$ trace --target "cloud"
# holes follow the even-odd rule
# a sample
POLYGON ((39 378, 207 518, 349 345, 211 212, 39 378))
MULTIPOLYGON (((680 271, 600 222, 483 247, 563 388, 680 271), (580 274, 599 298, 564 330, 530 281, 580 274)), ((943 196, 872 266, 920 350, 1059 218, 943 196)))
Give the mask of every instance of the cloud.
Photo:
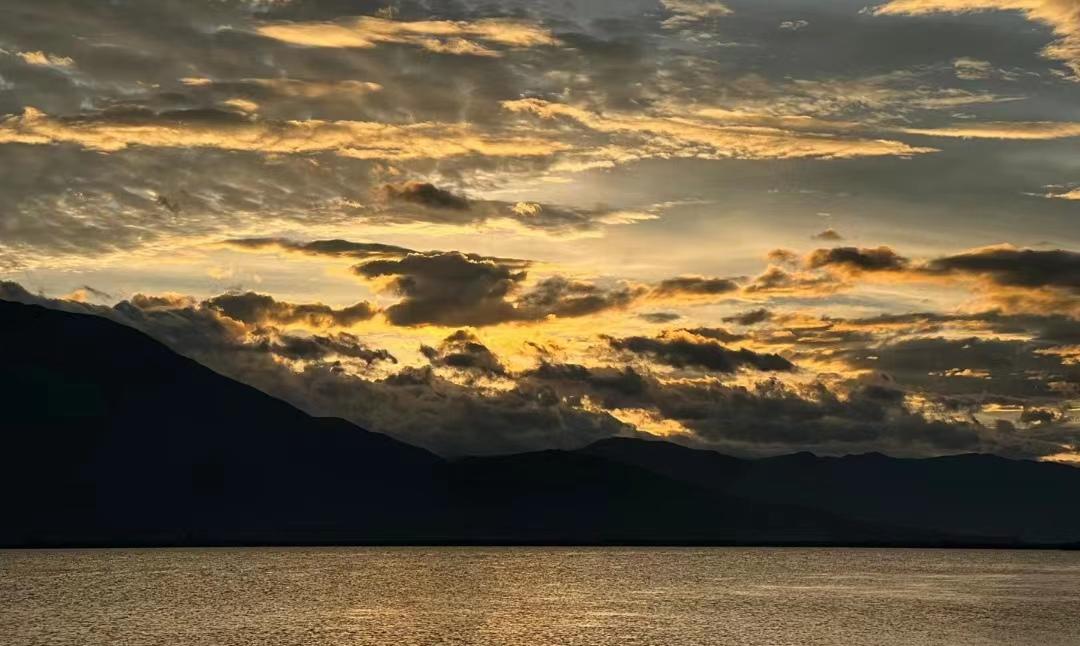
POLYGON ((253 101, 237 97, 232 98, 221 102, 226 106, 243 113, 256 113, 259 109, 259 104, 253 101))
POLYGON ((1080 189, 1074 189, 1064 192, 1047 194, 1046 197, 1054 199, 1075 200, 1080 200, 1080 189))
POLYGON ((659 324, 669 323, 681 319, 682 315, 675 312, 648 312, 638 314, 638 317, 650 323, 659 324))
POLYGON ((628 307, 647 293, 648 289, 642 286, 620 285, 610 289, 605 289, 593 283, 571 280, 561 276, 555 276, 540 281, 536 286, 517 301, 517 307, 524 317, 537 320, 551 316, 566 318, 580 317, 610 310, 628 307))
POLYGON ((264 24, 256 29, 260 35, 290 44, 308 47, 349 48, 372 48, 385 43, 409 45, 442 54, 499 57, 504 52, 490 47, 523 48, 558 45, 559 41, 546 29, 531 23, 501 19, 488 19, 471 22, 427 20, 406 22, 373 17, 361 17, 337 22, 281 23, 264 24))
POLYGON ((106 302, 112 300, 113 297, 108 293, 97 289, 88 285, 83 285, 72 292, 64 296, 63 299, 72 301, 81 302, 101 301, 106 302))
POLYGON ((275 356, 310 362, 317 361, 325 361, 339 357, 357 359, 369 365, 379 362, 399 363, 388 350, 371 348, 356 336, 348 333, 340 333, 329 335, 298 336, 282 334, 275 331, 256 335, 256 344, 263 347, 275 356))
POLYGON ((780 266, 770 265, 764 272, 752 279, 750 283, 743 287, 744 293, 765 295, 780 294, 803 295, 820 295, 831 294, 847 286, 831 277, 813 273, 790 271, 780 266))
POLYGON ((948 127, 936 128, 907 128, 900 130, 904 133, 937 137, 1013 140, 1024 140, 1033 141, 1080 137, 1080 123, 1076 122, 978 122, 957 124, 948 127))
POLYGON ((695 296, 714 296, 726 294, 739 290, 739 284, 732 279, 698 276, 682 276, 663 280, 656 286, 654 293, 659 296, 690 295, 695 296))
POLYGON ((810 23, 808 21, 799 19, 801 20, 790 20, 782 21, 777 28, 784 31, 799 31, 809 27, 810 23))
POLYGON ((531 23, 501 19, 488 19, 471 22, 431 20, 408 22, 366 16, 335 22, 266 23, 255 30, 262 36, 293 45, 306 47, 371 49, 385 43, 409 45, 442 54, 499 57, 504 53, 490 47, 526 48, 558 45, 559 41, 546 29, 531 23))
POLYGON ((205 306, 233 319, 252 325, 304 325, 315 328, 340 327, 350 327, 360 322, 371 319, 377 312, 376 308, 369 303, 363 302, 341 309, 335 309, 321 303, 307 304, 296 304, 279 301, 268 295, 251 292, 219 295, 206 301, 205 306))
POLYGON ((615 416, 627 411, 644 411, 679 430, 669 439, 741 455, 765 455, 787 452, 797 446, 823 454, 842 454, 881 450, 897 455, 939 455, 943 453, 992 451, 1020 456, 1042 455, 1060 450, 1059 439, 1022 438, 1019 434, 1003 434, 970 421, 948 421, 929 418, 909 407, 904 393, 895 388, 874 383, 853 383, 843 387, 831 387, 817 380, 808 384, 787 384, 773 378, 746 386, 726 384, 713 380, 682 380, 662 382, 654 376, 628 368, 600 367, 546 363, 520 377, 526 384, 535 381, 547 385, 565 398, 598 401, 615 416))
POLYGON ((996 71, 994 67, 990 62, 966 57, 961 57, 953 60, 953 65, 956 77, 963 80, 984 80, 992 77, 996 71))
POLYGON ((760 308, 743 312, 723 318, 722 321, 726 322, 735 323, 745 326, 750 326, 770 320, 773 316, 773 312, 764 308, 760 308))
POLYGON ((413 326, 427 324, 450 326, 482 326, 517 320, 518 312, 508 298, 526 275, 521 262, 510 263, 459 252, 433 252, 425 254, 411 254, 399 259, 374 260, 357 266, 353 270, 360 276, 370 279, 390 278, 388 290, 404 298, 388 308, 384 312, 388 320, 395 325, 413 326))
POLYGON ((1063 61, 1072 71, 1073 77, 1080 77, 1080 5, 1074 0, 892 0, 873 9, 874 15, 926 15, 936 13, 950 13, 959 14, 990 11, 1017 11, 1022 13, 1030 20, 1048 25, 1059 39, 1043 49, 1043 55, 1048 58, 1063 61))
POLYGON ((503 107, 513 113, 531 115, 544 120, 568 120, 596 133, 625 138, 607 149, 591 147, 590 155, 606 154, 611 162, 617 163, 645 158, 681 157, 715 159, 846 159, 871 156, 906 156, 934 152, 936 149, 915 147, 896 141, 854 138, 829 132, 806 132, 800 129, 748 124, 740 117, 732 119, 730 113, 723 111, 725 118, 708 118, 689 113, 667 113, 655 115, 631 113, 597 113, 579 107, 529 98, 502 102, 503 107))
POLYGON ((665 28, 682 28, 703 21, 730 16, 734 13, 726 4, 717 0, 660 0, 661 6, 673 14, 662 23, 665 28))
POLYGON ((386 290, 404 298, 383 312, 391 324, 405 326, 433 325, 448 326, 486 326, 512 322, 539 321, 548 318, 575 318, 626 307, 647 293, 647 287, 622 285, 606 289, 592 283, 553 276, 545 278, 526 291, 523 287, 530 262, 510 259, 493 258, 457 252, 413 253, 399 259, 374 260, 354 267, 355 274, 371 280, 389 279, 386 290))
POLYGON ((489 376, 506 376, 508 372, 499 359, 475 334, 466 330, 459 330, 444 339, 438 348, 423 346, 420 350, 433 366, 446 367, 489 376))
POLYGON ((766 253, 766 260, 772 263, 794 267, 799 265, 800 260, 799 254, 794 251, 787 249, 773 249, 766 253))
POLYGON ((887 374, 909 387, 946 395, 977 395, 982 393, 1024 398, 1056 398, 1051 383, 1080 383, 1080 370, 1064 364, 1060 356, 1037 353, 1037 349, 1047 346, 1036 342, 988 337, 947 338, 914 336, 850 349, 843 353, 854 366, 887 374))
POLYGON ((227 88, 241 88, 246 84, 269 90, 281 96, 304 99, 341 98, 352 96, 361 97, 384 90, 383 86, 373 82, 353 80, 314 80, 283 78, 244 78, 237 82, 222 82, 205 79, 206 83, 198 83, 199 86, 214 85, 223 85, 227 88))
POLYGON ((1061 412, 1040 408, 1025 408, 1020 417, 1021 422, 1035 426, 1047 425, 1059 421, 1064 417, 1061 412))
POLYGON ((565 144, 524 136, 501 136, 482 132, 466 124, 423 123, 400 125, 374 122, 313 120, 274 122, 254 121, 229 112, 216 111, 156 113, 145 111, 100 114, 73 118, 53 118, 29 106, 23 113, 0 120, 0 143, 38 145, 69 143, 100 152, 116 152, 135 146, 190 149, 209 148, 270 154, 307 154, 327 152, 349 158, 393 160, 438 159, 465 156, 524 157, 549 155, 565 148, 565 144))
POLYGON ((888 247, 882 246, 874 248, 841 247, 815 250, 806 257, 805 264, 809 269, 836 268, 855 273, 863 272, 896 271, 905 269, 909 264, 909 260, 899 255, 888 247))
POLYGON ((657 338, 643 337, 607 338, 609 344, 614 350, 626 351, 645 356, 656 362, 678 368, 699 368, 720 373, 733 373, 745 367, 763 371, 788 372, 795 370, 795 365, 777 354, 761 354, 745 349, 733 350, 707 339, 696 339, 688 335, 676 333, 671 333, 657 338))
POLYGON ((246 238, 244 239, 232 239, 222 242, 223 246, 246 250, 260 251, 272 250, 299 253, 304 255, 359 259, 388 256, 392 257, 403 256, 414 252, 407 248, 379 243, 355 242, 337 239, 333 240, 319 240, 308 242, 300 242, 282 238, 246 238))
POLYGON ((1028 288, 1046 287, 1080 291, 1080 253, 1064 250, 1043 250, 1019 249, 1008 245, 978 249, 961 254, 934 259, 925 264, 923 270, 929 274, 950 275, 973 275, 985 277, 1001 286, 1028 288))
POLYGON ((694 336, 721 342, 722 343, 730 343, 748 340, 750 335, 733 333, 726 329, 722 328, 712 328, 701 327, 681 330, 681 331, 694 336))
POLYGON ((829 228, 819 233, 811 236, 812 239, 830 242, 843 241, 844 237, 833 228, 829 228))
POLYGON ((399 184, 386 184, 381 189, 382 195, 390 202, 405 202, 438 209, 465 210, 469 209, 469 201, 465 198, 439 188, 430 183, 412 181, 399 184))
POLYGON ((41 51, 30 51, 26 52, 18 52, 16 55, 29 65, 41 66, 59 68, 65 69, 74 67, 75 63, 72 58, 48 53, 41 51))

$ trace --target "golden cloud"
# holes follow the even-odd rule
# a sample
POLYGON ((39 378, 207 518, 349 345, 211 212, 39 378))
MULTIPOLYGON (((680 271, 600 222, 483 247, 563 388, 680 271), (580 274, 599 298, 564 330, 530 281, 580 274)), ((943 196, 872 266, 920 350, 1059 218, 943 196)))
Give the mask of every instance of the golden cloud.
POLYGON ((733 11, 725 4, 717 0, 660 0, 663 7, 674 14, 662 24, 668 28, 679 28, 699 21, 719 18, 731 15, 733 11))
MULTIPOLYGON (((503 107, 511 112, 531 115, 544 119, 566 118, 598 133, 631 137, 637 140, 631 145, 614 146, 606 152, 615 163, 644 157, 689 157, 711 159, 731 158, 742 159, 843 159, 872 156, 905 156, 934 152, 934 148, 914 147, 901 142, 881 139, 843 137, 823 131, 809 132, 801 128, 813 123, 798 119, 799 128, 792 127, 780 120, 771 125, 746 124, 746 114, 725 121, 723 111, 691 113, 684 117, 671 112, 655 116, 618 113, 600 114, 574 106, 530 98, 502 102, 503 107)), ((594 148, 588 153, 594 156, 601 153, 594 148)))
POLYGON ((16 55, 29 65, 54 67, 63 68, 69 68, 74 66, 74 61, 72 58, 51 54, 41 51, 32 51, 28 52, 18 52, 16 55))
POLYGON ((1060 193, 1050 193, 1045 196, 1053 199, 1076 200, 1080 200, 1080 188, 1060 193))
POLYGON ((565 144, 529 136, 502 136, 482 133, 467 124, 425 123, 398 125, 369 122, 316 120, 273 122, 240 120, 224 121, 141 120, 133 121, 106 118, 83 119, 58 119, 28 106, 23 113, 0 120, 0 142, 39 145, 68 143, 103 152, 115 152, 134 146, 169 148, 212 148, 273 154, 297 154, 331 152, 344 157, 393 160, 436 159, 473 155, 500 157, 522 157, 550 155, 566 148, 565 144))
POLYGON ((434 20, 406 22, 373 17, 360 17, 347 22, 334 23, 323 22, 274 23, 260 26, 257 31, 260 35, 294 45, 309 47, 344 48, 372 48, 384 43, 413 45, 433 52, 456 55, 501 56, 501 52, 492 49, 486 45, 497 45, 515 48, 558 45, 559 41, 546 29, 527 22, 496 19, 481 20, 475 22, 434 20))
POLYGON ((1080 122, 987 122, 985 123, 957 124, 941 128, 915 128, 901 129, 903 133, 941 137, 1016 140, 1048 140, 1080 136, 1080 122))

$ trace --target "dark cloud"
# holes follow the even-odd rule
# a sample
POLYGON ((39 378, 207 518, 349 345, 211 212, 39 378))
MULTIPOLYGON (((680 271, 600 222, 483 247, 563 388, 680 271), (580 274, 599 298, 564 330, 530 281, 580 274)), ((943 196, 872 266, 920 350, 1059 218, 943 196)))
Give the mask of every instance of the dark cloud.
POLYGON ((354 267, 356 274, 369 279, 390 278, 390 290, 404 299, 386 309, 385 314, 392 324, 406 326, 432 324, 450 326, 484 326, 517 321, 536 321, 551 317, 581 317, 628 306, 647 292, 647 288, 621 285, 606 289, 592 283, 571 280, 561 276, 548 277, 526 291, 521 288, 527 276, 528 261, 485 257, 457 252, 413 253, 400 259, 374 260, 354 267))
POLYGON ((774 314, 770 310, 763 308, 756 309, 738 313, 732 316, 725 317, 722 319, 724 322, 735 323, 746 326, 752 326, 770 320, 774 314))
POLYGON ((107 292, 95 288, 89 285, 82 285, 75 290, 69 297, 73 300, 88 300, 109 301, 113 299, 113 296, 107 292))
POLYGON ((648 385, 647 379, 632 367, 615 368, 611 367, 591 368, 575 364, 556 363, 543 361, 535 369, 525 372, 524 376, 538 378, 549 381, 585 382, 598 390, 609 391, 632 397, 639 396, 646 392, 648 385))
POLYGON ((399 184, 386 184, 381 187, 381 195, 390 202, 404 202, 437 209, 447 209, 460 211, 469 209, 469 201, 465 198, 439 188, 430 183, 412 181, 399 184))
POLYGON ((979 429, 969 424, 935 422, 909 410, 903 403, 903 395, 890 389, 856 387, 845 393, 838 393, 820 383, 803 386, 792 386, 769 380, 748 388, 693 384, 670 385, 657 405, 665 416, 680 421, 695 432, 701 442, 722 447, 740 447, 742 451, 759 452, 777 446, 802 445, 819 452, 851 452, 854 447, 877 447, 893 453, 922 452, 957 452, 978 450, 982 442, 979 429))
POLYGON ((722 328, 708 328, 700 327, 698 328, 685 329, 682 331, 696 336, 721 342, 722 343, 732 343, 749 339, 748 335, 733 333, 726 329, 722 328))
POLYGON ((386 350, 373 348, 362 342, 357 336, 345 332, 331 335, 313 335, 304 337, 282 334, 271 334, 262 342, 268 351, 275 355, 289 359, 309 361, 323 361, 329 358, 338 357, 357 359, 369 365, 381 361, 396 364, 398 360, 386 350))
POLYGON ((1038 352, 1048 344, 1036 342, 995 338, 979 338, 914 337, 854 348, 845 352, 844 356, 856 367, 882 372, 911 387, 944 394, 970 394, 985 393, 1017 397, 1056 398, 1054 383, 1080 385, 1080 366, 1065 364, 1060 356, 1038 352))
POLYGON ((248 238, 225 240, 224 245, 241 249, 260 250, 273 250, 277 249, 297 252, 309 255, 364 259, 377 256, 402 256, 412 252, 412 250, 398 246, 374 243, 353 242, 339 239, 331 240, 319 240, 308 242, 300 242, 282 238, 248 238))
POLYGON ((963 254, 933 259, 925 265, 925 271, 934 274, 964 274, 984 276, 1000 285, 1012 287, 1054 287, 1080 291, 1080 253, 1063 250, 1039 250, 998 247, 983 249, 963 254))
POLYGON ((279 301, 270 296, 251 292, 219 295, 204 302, 207 308, 216 310, 228 317, 251 325, 264 325, 268 324, 285 325, 301 324, 322 328, 335 326, 348 327, 370 319, 377 313, 377 309, 365 301, 338 310, 320 303, 308 304, 296 304, 279 301))
POLYGON ((766 254, 766 258, 769 262, 787 266, 798 266, 800 258, 797 252, 787 249, 772 249, 766 254))
POLYGON ((655 290, 657 294, 666 296, 682 294, 693 295, 719 295, 737 291, 739 287, 738 283, 731 279, 694 276, 682 276, 661 281, 657 286, 655 290))
POLYGON ((747 293, 760 293, 764 294, 775 293, 781 294, 788 293, 797 295, 802 294, 816 294, 831 293, 843 287, 836 279, 809 273, 789 271, 779 266, 771 265, 761 274, 756 277, 743 288, 747 293))
POLYGON ((882 384, 858 383, 839 389, 817 382, 805 385, 790 385, 771 378, 748 387, 705 381, 662 382, 650 375, 615 367, 587 368, 582 366, 545 363, 520 378, 526 381, 538 381, 567 397, 601 401, 605 407, 653 411, 662 419, 679 422, 689 433, 676 440, 736 454, 762 455, 789 451, 796 446, 827 455, 878 450, 900 455, 916 455, 984 451, 993 451, 1019 456, 1042 455, 1060 450, 1053 440, 1024 438, 1007 434, 971 422, 935 421, 909 409, 902 391, 882 384))
POLYGON ((560 276, 555 276, 542 281, 518 300, 518 306, 526 318, 539 319, 554 315, 560 317, 579 317, 628 306, 647 292, 647 288, 636 286, 620 286, 610 289, 604 289, 592 283, 571 280, 560 276))
POLYGON ((435 366, 441 366, 493 376, 505 376, 507 371, 498 358, 488 347, 484 345, 476 335, 466 330, 460 330, 445 338, 437 349, 427 346, 421 348, 422 354, 435 366))
POLYGON ((761 354, 745 349, 733 350, 714 342, 697 340, 680 336, 664 336, 657 338, 641 337, 607 338, 609 345, 616 350, 626 351, 645 356, 656 362, 678 368, 699 368, 720 373, 733 373, 744 368, 749 368, 764 371, 789 372, 795 370, 795 365, 777 354, 761 354))
POLYGON ((475 255, 456 252, 435 252, 426 254, 412 254, 400 259, 375 260, 356 266, 353 271, 368 279, 389 278, 391 291, 403 297, 402 301, 387 308, 384 313, 391 324, 407 326, 434 324, 449 326, 482 326, 517 320, 518 312, 508 298, 526 276, 522 263, 503 262, 475 255))
POLYGON ((935 312, 917 312, 901 314, 885 314, 869 317, 851 319, 837 318, 826 318, 823 323, 829 326, 840 325, 864 328, 872 332, 882 329, 893 329, 909 334, 928 336, 938 333, 947 326, 960 326, 964 329, 983 329, 998 334, 1031 336, 1032 340, 1047 345, 1070 345, 1080 342, 1080 322, 1070 316, 1058 313, 1042 314, 1027 313, 1019 314, 1008 314, 996 309, 987 311, 958 314, 935 312))
POLYGON ((1020 422, 1035 426, 1041 426, 1051 424, 1062 420, 1065 416, 1061 412, 1042 408, 1025 408, 1020 417, 1020 422))
POLYGON ((810 237, 816 240, 830 242, 842 241, 845 238, 833 228, 829 228, 821 232, 810 237))
POLYGON ((909 265, 909 260, 899 255, 888 247, 883 246, 875 248, 840 247, 828 249, 817 249, 806 257, 806 267, 813 269, 835 267, 857 272, 895 271, 904 269, 909 265))
POLYGON ((638 317, 650 323, 660 324, 669 323, 680 319, 683 315, 673 312, 647 312, 645 313, 638 314, 638 317))

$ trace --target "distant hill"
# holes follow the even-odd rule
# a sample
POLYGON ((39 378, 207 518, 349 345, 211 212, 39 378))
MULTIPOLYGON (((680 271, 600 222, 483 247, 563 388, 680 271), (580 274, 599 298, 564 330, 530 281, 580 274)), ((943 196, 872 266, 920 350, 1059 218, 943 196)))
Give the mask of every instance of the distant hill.
POLYGON ((710 451, 695 450, 669 443, 617 438, 599 442, 581 450, 585 454, 631 465, 718 493, 764 503, 799 505, 866 522, 936 531, 944 534, 1036 543, 1077 542, 1080 538, 1080 469, 1065 465, 1008 459, 987 455, 962 455, 924 459, 898 459, 874 453, 836 458, 819 457, 806 453, 754 460, 742 460, 710 451))
POLYGON ((1060 531, 1048 532, 1063 510, 1057 501, 1076 498, 1080 473, 1069 468, 984 457, 905 461, 869 456, 831 461, 804 455, 750 462, 666 444, 611 440, 577 452, 551 452, 451 461, 340 420, 316 418, 177 354, 140 332, 100 317, 0 301, 0 408, 0 542, 1 546, 437 543, 934 544, 1080 538, 1074 520, 1061 520, 1060 531))

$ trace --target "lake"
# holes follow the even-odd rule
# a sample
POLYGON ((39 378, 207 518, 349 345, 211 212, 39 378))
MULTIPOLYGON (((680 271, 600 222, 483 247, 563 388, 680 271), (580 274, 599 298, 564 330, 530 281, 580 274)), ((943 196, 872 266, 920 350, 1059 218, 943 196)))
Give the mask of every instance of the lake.
POLYGON ((1080 553, 1045 551, 962 551, 863 549, 607 548, 270 548, 236 549, 0 551, 0 643, 5 645, 140 646, 494 645, 551 646, 863 644, 925 645, 1080 644, 1080 553))

